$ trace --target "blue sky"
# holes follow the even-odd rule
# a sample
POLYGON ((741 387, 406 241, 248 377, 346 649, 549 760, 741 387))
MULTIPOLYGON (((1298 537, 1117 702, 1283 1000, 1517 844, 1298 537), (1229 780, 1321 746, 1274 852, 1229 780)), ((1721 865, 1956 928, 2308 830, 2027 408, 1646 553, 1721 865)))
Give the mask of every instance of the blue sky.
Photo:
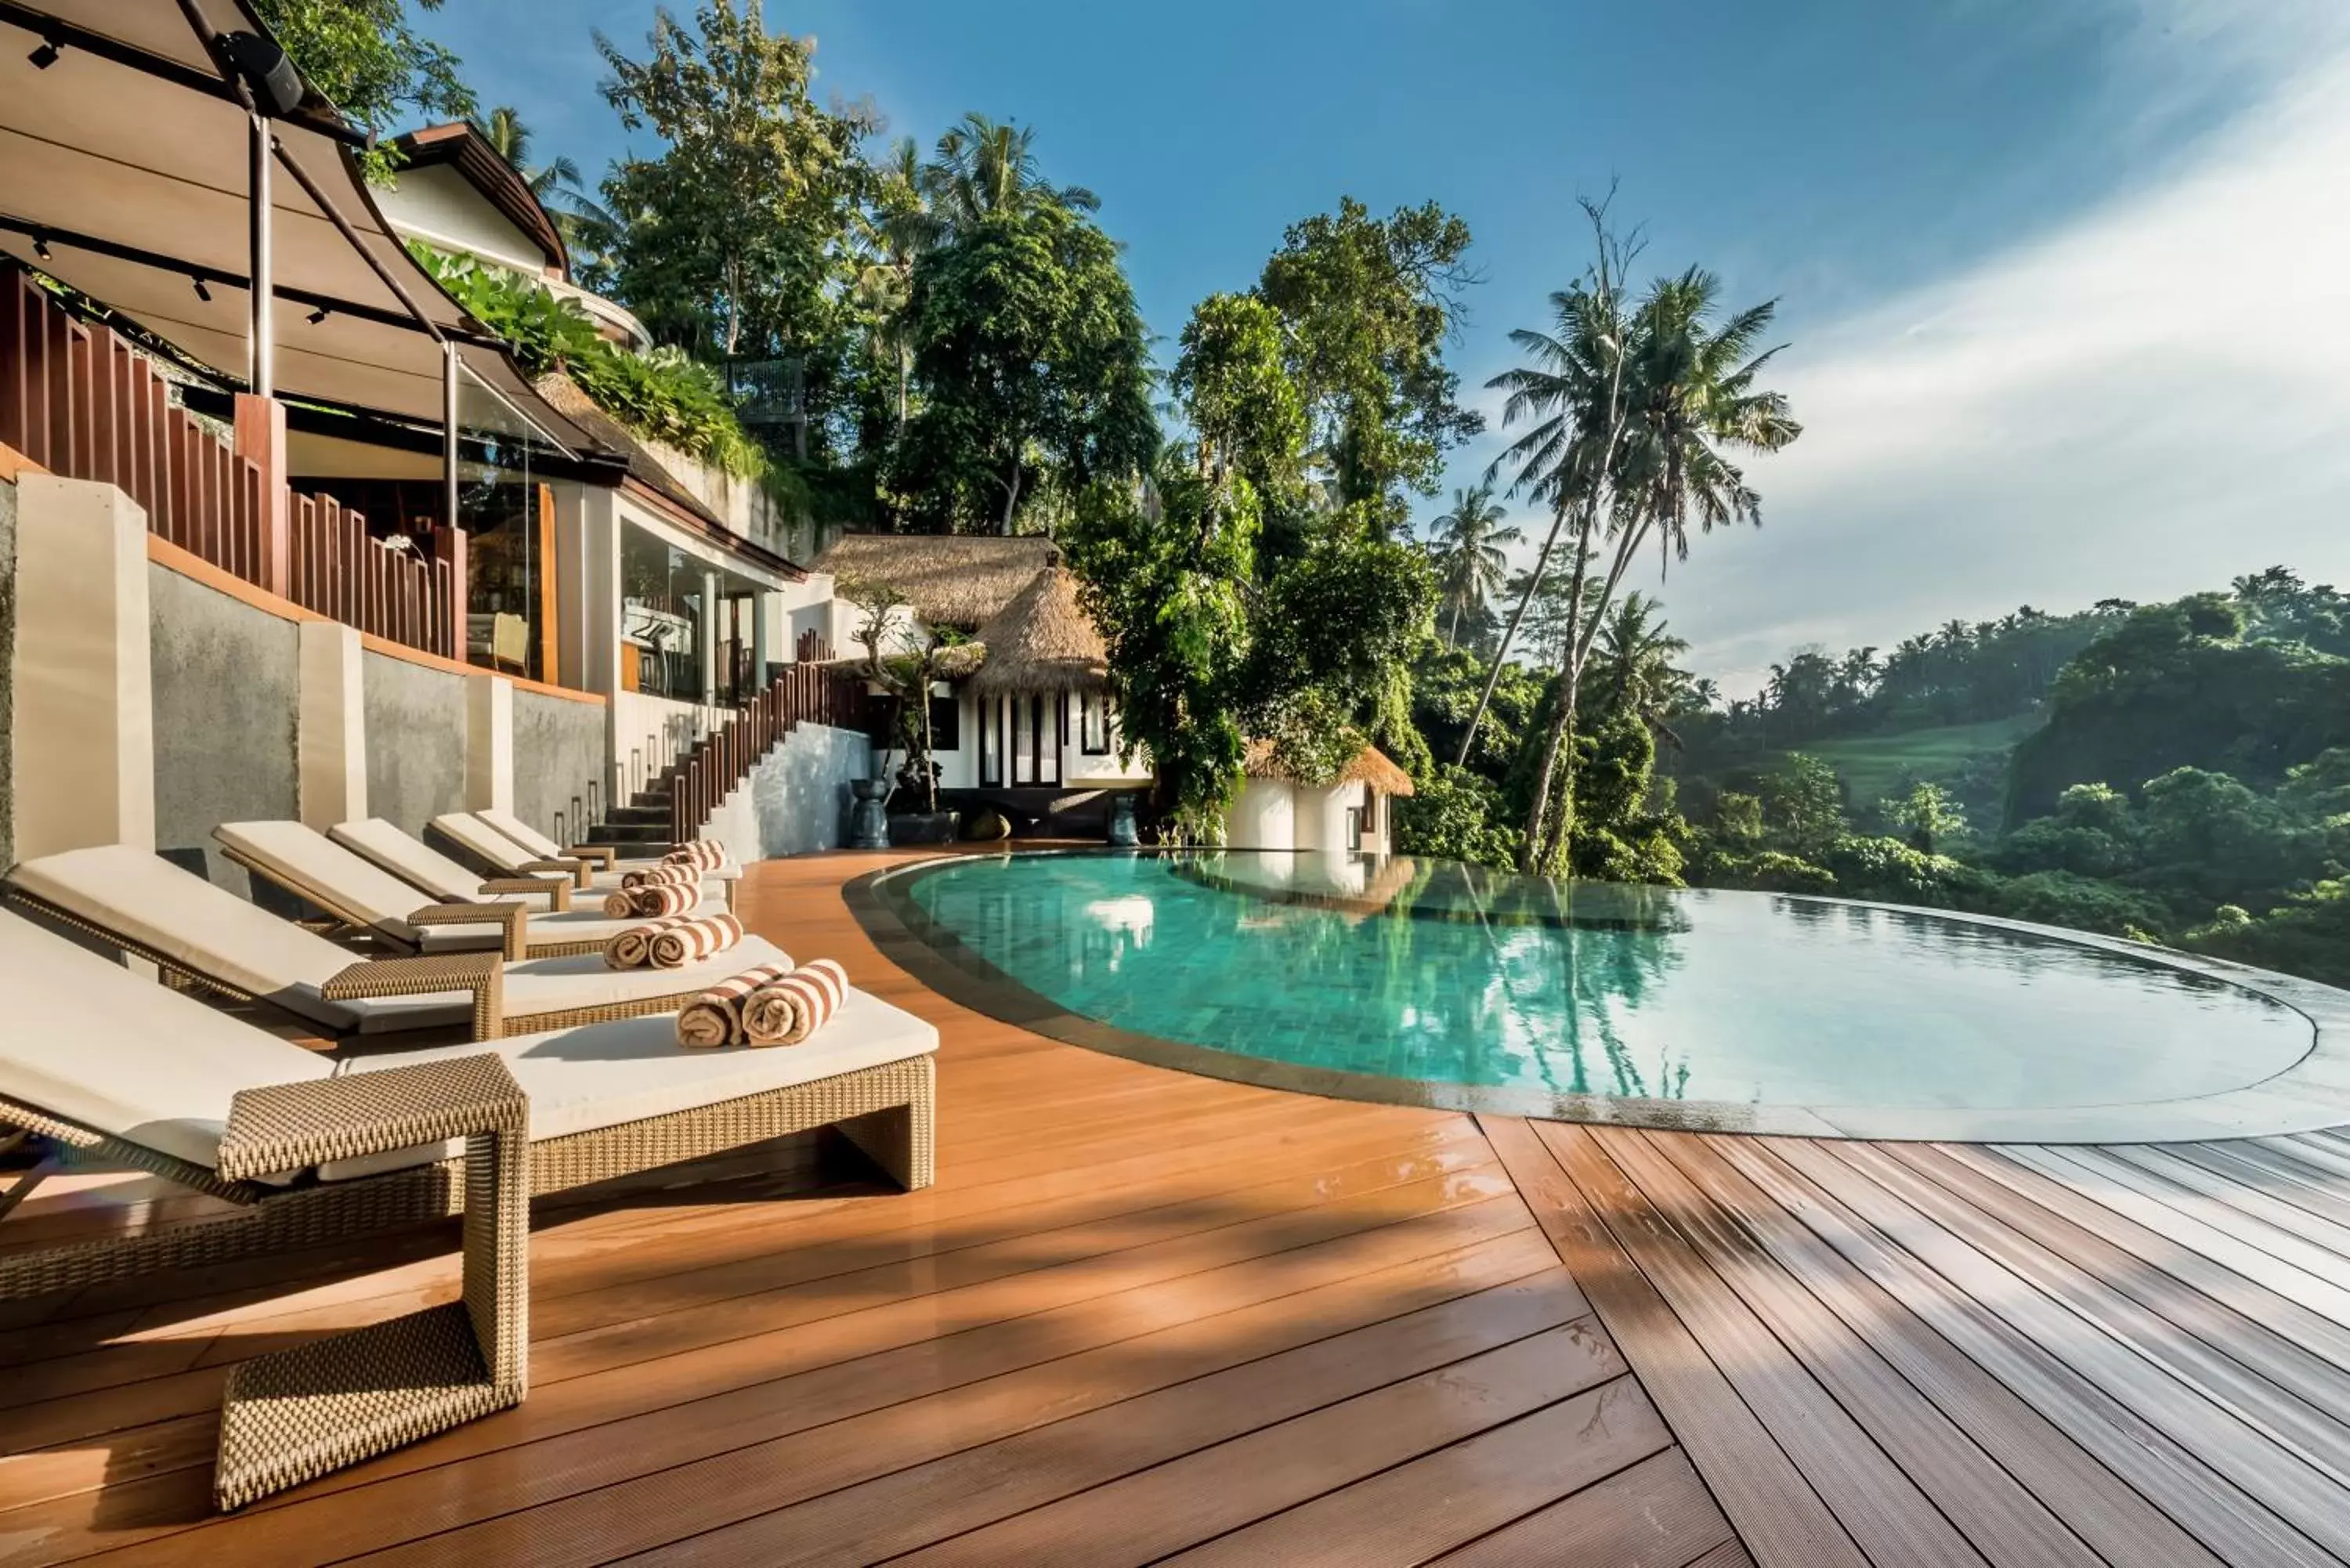
MULTIPOLYGON (((1575 276, 1586 254, 1574 198, 1619 182, 1618 215, 1646 223, 1650 267, 1711 266, 1733 300, 1781 299, 1784 384, 1810 431, 1794 451, 1749 468, 1766 502, 1762 533, 1702 541, 1660 590, 1700 664, 1737 690, 1799 642, 1886 641, 1950 617, 2178 593, 2282 559, 2317 577, 2350 578, 2350 224, 2338 215, 2350 113, 2350 9, 2319 0, 1690 0, 1659 6, 1532 0, 1140 5, 809 0, 767 5, 769 26, 816 36, 819 92, 873 104, 925 144, 967 108, 1035 125, 1048 176, 1097 190, 1153 330, 1171 337, 1201 296, 1251 284, 1285 223, 1354 194, 1378 209, 1432 197, 1469 219, 1482 274, 1454 360, 1470 392, 1510 360, 1507 328, 1540 323, 1545 293, 1575 276)), ((539 142, 596 173, 627 141, 598 94, 593 27, 638 50, 652 12, 641 0, 548 5, 453 0, 427 25, 459 52, 484 102, 518 107, 539 142)), ((1490 440, 1457 455, 1451 480, 1473 481, 1492 453, 1490 440)))

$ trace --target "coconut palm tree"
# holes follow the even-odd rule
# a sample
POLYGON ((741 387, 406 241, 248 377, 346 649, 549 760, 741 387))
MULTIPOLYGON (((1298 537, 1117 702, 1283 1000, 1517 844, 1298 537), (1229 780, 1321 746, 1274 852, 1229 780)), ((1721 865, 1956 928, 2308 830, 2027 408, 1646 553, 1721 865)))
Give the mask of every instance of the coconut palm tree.
POLYGON ((858 303, 880 325, 871 337, 874 348, 890 352, 898 373, 897 429, 901 438, 909 417, 909 393, 913 347, 907 314, 915 260, 938 242, 942 227, 929 198, 930 185, 916 141, 909 136, 892 142, 887 159, 871 170, 871 197, 853 218, 852 234, 857 254, 851 286, 858 303))
POLYGON ((1626 253, 1607 234, 1602 206, 1586 203, 1599 239, 1599 263, 1583 283, 1553 297, 1560 331, 1511 335, 1533 361, 1489 384, 1510 392, 1503 423, 1532 416, 1538 421, 1498 460, 1519 466, 1515 484, 1575 512, 1576 587, 1595 545, 1606 545, 1608 559, 1587 611, 1578 601, 1575 635, 1560 671, 1565 689, 1548 730, 1527 821, 1523 867, 1528 871, 1563 864, 1572 794, 1572 759, 1565 743, 1593 641, 1632 559, 1653 539, 1667 559, 1685 558, 1692 523, 1700 533, 1730 522, 1759 523, 1760 500, 1730 453, 1778 451, 1801 434, 1782 394, 1755 387, 1761 371, 1778 350, 1756 348, 1775 311, 1767 302, 1716 323, 1719 280, 1699 269, 1658 280, 1627 313, 1617 286, 1626 253))
POLYGON ((1596 642, 1596 651, 1610 674, 1609 699, 1612 707, 1627 707, 1646 717, 1657 717, 1690 678, 1673 662, 1689 649, 1689 642, 1669 631, 1663 618, 1661 603, 1653 596, 1636 590, 1623 596, 1601 626, 1596 642))
POLYGON ((1054 187, 1042 179, 1034 151, 1035 130, 970 111, 938 140, 934 160, 923 170, 923 181, 932 205, 950 230, 966 230, 992 213, 1016 212, 1033 201, 1046 200, 1086 213, 1098 210, 1098 197, 1081 186, 1054 187))
POLYGON ((1447 642, 1457 647, 1460 624, 1464 613, 1482 613, 1490 598, 1502 585, 1508 566, 1504 547, 1523 538, 1519 527, 1503 524, 1506 511, 1493 500, 1490 484, 1455 489, 1451 507, 1434 520, 1431 544, 1444 607, 1449 610, 1447 642))
POLYGON ((515 108, 499 105, 474 127, 494 150, 518 171, 536 200, 546 209, 567 249, 586 254, 576 255, 574 270, 592 269, 595 256, 616 242, 621 226, 619 220, 588 195, 580 169, 572 159, 559 155, 536 170, 527 166, 533 134, 515 108))

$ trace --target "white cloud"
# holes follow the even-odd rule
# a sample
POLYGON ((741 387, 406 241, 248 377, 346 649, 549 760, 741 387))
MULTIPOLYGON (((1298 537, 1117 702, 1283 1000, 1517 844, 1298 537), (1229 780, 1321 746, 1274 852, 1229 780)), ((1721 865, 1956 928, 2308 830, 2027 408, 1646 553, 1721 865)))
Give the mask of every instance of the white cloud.
POLYGON ((1788 452, 1749 466, 1766 500, 1766 530, 1705 541, 1667 585, 1674 621, 1732 691, 1751 687, 1764 662, 1805 641, 1886 643, 1954 615, 1977 618, 2029 602, 2061 609, 2106 596, 2169 597, 2282 560, 2318 578, 2350 578, 2350 213, 2341 182, 2350 165, 2350 36, 2331 15, 2289 36, 2226 0, 2178 0, 2147 10, 2152 38, 2206 60, 2212 38, 2230 38, 2233 67, 2266 67, 2270 84, 2258 103, 2171 164, 2160 180, 1958 276, 1802 334, 1777 374, 1807 432, 1788 452))

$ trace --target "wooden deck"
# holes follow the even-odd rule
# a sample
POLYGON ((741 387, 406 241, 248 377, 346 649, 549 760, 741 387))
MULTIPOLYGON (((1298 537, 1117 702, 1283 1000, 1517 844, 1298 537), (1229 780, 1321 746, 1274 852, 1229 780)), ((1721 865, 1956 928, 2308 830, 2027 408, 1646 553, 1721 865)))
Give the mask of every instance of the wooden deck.
MULTIPOLYGON (((887 963, 846 915, 837 888, 885 857, 837 856, 758 867, 743 894, 747 922, 800 956, 840 956, 857 981, 941 1023, 941 1183, 920 1195, 893 1193, 801 1143, 542 1210, 534 1241, 534 1388, 525 1406, 224 1519, 205 1507, 220 1379, 237 1358, 454 1295, 447 1233, 383 1241, 0 1312, 0 1563, 722 1563, 1689 1564, 2324 1563, 2350 1561, 2350 1137, 2147 1149, 2009 1150, 1650 1134, 1324 1101, 1180 1075, 1052 1043, 942 1002, 887 963)), ((176 1214, 138 1179, 48 1188, 9 1223, 50 1237, 176 1214)))

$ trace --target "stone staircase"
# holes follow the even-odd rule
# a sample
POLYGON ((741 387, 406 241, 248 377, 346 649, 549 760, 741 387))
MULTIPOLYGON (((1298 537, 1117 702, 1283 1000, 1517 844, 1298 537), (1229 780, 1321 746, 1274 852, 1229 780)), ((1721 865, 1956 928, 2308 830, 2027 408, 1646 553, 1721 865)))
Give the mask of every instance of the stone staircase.
POLYGON ((612 807, 580 842, 585 846, 611 848, 617 858, 648 857, 665 852, 672 846, 671 774, 665 773, 650 780, 646 788, 635 792, 627 805, 612 807))

